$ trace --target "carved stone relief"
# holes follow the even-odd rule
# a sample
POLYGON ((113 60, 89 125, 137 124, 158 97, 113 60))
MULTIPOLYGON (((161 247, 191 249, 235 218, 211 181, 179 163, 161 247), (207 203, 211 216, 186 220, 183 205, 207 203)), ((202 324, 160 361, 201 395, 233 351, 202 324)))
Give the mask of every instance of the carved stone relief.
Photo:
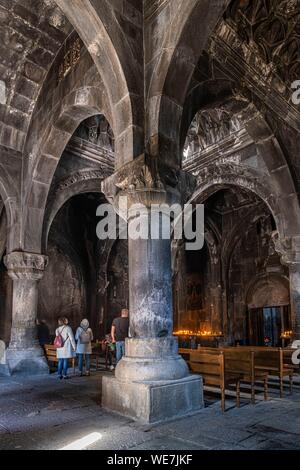
POLYGON ((264 0, 235 0, 231 4, 226 14, 226 19, 229 23, 238 33, 241 39, 247 42, 250 46, 255 47, 261 56, 267 64, 273 64, 278 74, 283 81, 290 83, 300 78, 300 29, 299 25, 300 9, 300 3, 296 0, 278 0, 274 1, 264 0))

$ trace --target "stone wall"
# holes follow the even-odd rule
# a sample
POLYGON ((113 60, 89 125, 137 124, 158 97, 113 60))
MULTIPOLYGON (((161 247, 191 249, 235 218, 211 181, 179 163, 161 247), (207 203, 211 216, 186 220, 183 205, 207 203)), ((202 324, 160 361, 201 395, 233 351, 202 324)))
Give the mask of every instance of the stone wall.
POLYGON ((2 261, 0 267, 0 340, 4 341, 8 345, 10 339, 11 321, 11 315, 12 307, 11 309, 12 291, 12 281, 9 277, 6 269, 2 261))
POLYGON ((48 249, 49 263, 43 279, 40 281, 39 288, 38 315, 38 319, 45 321, 49 328, 51 335, 53 335, 57 326, 57 319, 61 316, 65 316, 70 320, 70 325, 74 328, 78 326, 82 318, 86 317, 86 287, 84 281, 82 269, 72 249, 65 250, 68 244, 66 240, 63 246, 57 238, 53 236, 48 249))

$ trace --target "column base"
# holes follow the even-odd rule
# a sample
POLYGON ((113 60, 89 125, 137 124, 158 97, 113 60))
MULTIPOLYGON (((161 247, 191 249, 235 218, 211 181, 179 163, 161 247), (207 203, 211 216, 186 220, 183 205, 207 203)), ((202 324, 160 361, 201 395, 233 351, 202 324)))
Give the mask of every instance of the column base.
POLYGON ((152 424, 162 422, 196 413, 204 406, 203 395, 203 388, 202 377, 192 375, 178 380, 163 381, 123 382, 114 377, 103 377, 102 382, 102 406, 107 409, 131 418, 143 424, 151 423, 152 424))
POLYGON ((125 350, 126 354, 118 364, 116 368, 115 375, 118 380, 122 382, 140 382, 142 377, 143 382, 178 380, 189 376, 189 370, 187 364, 178 353, 178 339, 174 337, 165 337, 163 338, 127 338, 125 350))
POLYGON ((0 364, 0 376, 10 376, 10 374, 8 366, 5 364, 0 364))
POLYGON ((25 376, 36 375, 42 375, 49 374, 49 367, 46 359, 41 348, 23 349, 12 349, 8 348, 6 352, 6 358, 8 369, 11 376, 16 374, 25 376))

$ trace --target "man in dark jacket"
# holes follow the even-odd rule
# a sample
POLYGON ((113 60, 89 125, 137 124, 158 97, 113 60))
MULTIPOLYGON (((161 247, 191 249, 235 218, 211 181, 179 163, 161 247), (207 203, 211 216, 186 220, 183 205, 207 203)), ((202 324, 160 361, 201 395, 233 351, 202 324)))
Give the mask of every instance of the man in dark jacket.
POLYGON ((117 364, 121 359, 125 352, 125 340, 128 336, 129 332, 129 313, 128 309, 122 309, 121 316, 114 319, 112 325, 111 332, 112 342, 116 344, 116 358, 117 364))

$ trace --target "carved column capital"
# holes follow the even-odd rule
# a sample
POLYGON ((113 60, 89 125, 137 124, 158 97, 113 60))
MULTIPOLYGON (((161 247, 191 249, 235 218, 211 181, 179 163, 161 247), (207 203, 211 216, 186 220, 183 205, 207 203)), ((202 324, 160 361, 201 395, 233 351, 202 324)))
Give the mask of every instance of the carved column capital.
POLYGON ((4 257, 4 263, 7 268, 9 276, 14 280, 20 280, 18 279, 37 281, 41 279, 48 264, 48 257, 40 254, 29 253, 25 252, 13 252, 4 257))
POLYGON ((179 169, 173 168, 145 154, 143 154, 132 162, 125 165, 102 183, 102 190, 108 199, 116 208, 118 212, 119 200, 121 196, 126 196, 128 208, 133 204, 142 204, 148 208, 153 204, 184 204, 192 195, 196 186, 196 179, 190 174, 179 169))
POLYGON ((273 240, 276 252, 281 256, 281 260, 282 264, 289 266, 290 270, 300 268, 300 236, 281 238, 276 230, 275 231, 272 235, 273 240))

